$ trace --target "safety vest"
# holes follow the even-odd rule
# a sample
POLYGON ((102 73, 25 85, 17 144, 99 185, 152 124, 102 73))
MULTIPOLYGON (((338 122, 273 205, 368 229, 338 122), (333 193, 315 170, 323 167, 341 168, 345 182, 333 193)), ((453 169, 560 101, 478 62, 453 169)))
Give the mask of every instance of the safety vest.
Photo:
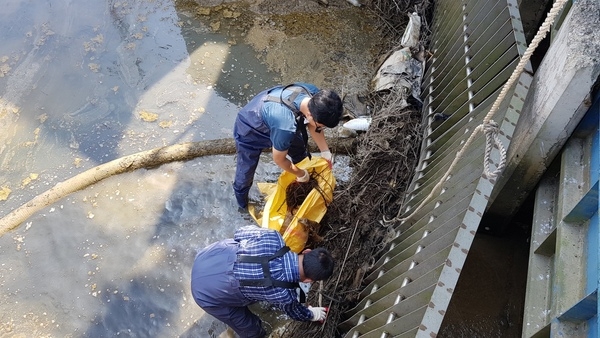
POLYGON ((288 246, 284 246, 272 255, 270 256, 265 256, 237 255, 237 261, 243 263, 252 263, 261 264, 264 278, 260 279, 245 279, 239 280, 240 286, 267 287, 278 287, 292 289, 300 288, 300 301, 301 303, 305 302, 305 295, 304 291, 300 286, 298 282, 292 282, 276 280, 271 275, 269 267, 269 262, 274 259, 281 257, 291 250, 288 246))
POLYGON ((275 102, 283 104, 294 113, 297 127, 300 130, 309 159, 312 159, 311 154, 309 150, 308 143, 308 135, 305 123, 304 122, 304 116, 300 110, 295 107, 294 101, 303 90, 310 98, 312 95, 308 89, 304 86, 300 84, 288 84, 282 88, 279 96, 269 95, 267 97, 264 101, 275 102), (295 87, 292 92, 288 97, 284 98, 282 97, 283 93, 286 89, 291 87, 295 87))

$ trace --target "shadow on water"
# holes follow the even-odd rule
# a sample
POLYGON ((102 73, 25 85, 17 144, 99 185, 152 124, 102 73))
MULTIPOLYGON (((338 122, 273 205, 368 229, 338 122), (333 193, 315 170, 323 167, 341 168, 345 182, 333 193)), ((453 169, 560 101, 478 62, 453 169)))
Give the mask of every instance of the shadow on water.
POLYGON ((173 308, 177 308, 177 301, 170 294, 177 293, 178 284, 163 290, 151 281, 155 278, 150 277, 150 282, 145 282, 141 279, 134 279, 129 285, 125 293, 128 297, 124 299, 121 295, 107 294, 103 297, 103 301, 108 304, 105 314, 100 320, 94 322, 82 336, 86 337, 97 337, 122 335, 123 336, 150 337, 158 337, 165 326, 169 324, 173 308))
POLYGON ((216 320, 210 316, 203 316, 197 321, 185 332, 178 337, 181 338, 189 338, 206 337, 215 338, 219 337, 227 330, 227 326, 221 322, 216 320))
POLYGON ((257 52, 248 44, 236 43, 237 39, 243 39, 243 35, 235 28, 236 22, 230 22, 232 32, 227 36, 215 33, 208 27, 210 19, 204 16, 202 21, 188 11, 192 10, 185 6, 179 5, 182 26, 182 35, 185 40, 187 49, 192 59, 192 63, 189 68, 190 75, 196 80, 214 85, 214 90, 221 96, 240 106, 244 105, 256 94, 267 88, 279 84, 277 80, 279 75, 269 70, 256 56, 257 52), (210 69, 218 71, 218 79, 211 78, 210 69))
MULTIPOLYGON (((179 325, 174 323, 177 317, 185 317, 178 313, 182 307, 180 297, 185 294, 185 302, 196 306, 189 294, 189 273, 197 250, 209 243, 231 236, 236 228, 254 222, 246 216, 238 214, 230 187, 233 170, 231 166, 225 171, 213 167, 231 163, 226 156, 196 162, 197 169, 187 166, 187 170, 198 170, 198 174, 179 179, 165 202, 164 208, 155 225, 155 231, 148 244, 149 247, 163 246, 167 252, 167 262, 162 262, 159 267, 133 278, 131 282, 119 287, 120 293, 128 295, 126 300, 120 295, 105 294, 104 302, 107 308, 102 318, 91 324, 84 336, 101 336, 107 334, 115 335, 152 337, 176 333, 178 329, 170 330, 165 328, 179 325)), ((185 17, 185 22, 182 26, 182 34, 191 60, 187 71, 197 82, 211 84, 219 95, 240 106, 253 95, 267 86, 274 85, 273 75, 254 57, 250 47, 243 45, 229 46, 226 37, 209 32, 192 17, 185 17), (217 77, 205 76, 206 67, 193 69, 199 53, 203 58, 203 65, 220 71, 217 77), (210 45, 229 50, 217 57, 210 45), (213 53, 212 58, 205 58, 207 53, 213 53), (207 51, 202 50, 208 46, 207 51)), ((219 337, 227 327, 210 316, 203 315, 198 318, 187 318, 192 324, 180 337, 204 336, 219 337)), ((257 173, 257 177, 274 180, 279 172, 271 167, 257 173)), ((114 21, 120 29, 122 41, 126 39, 129 31, 118 17, 114 21)), ((195 133, 194 127, 189 127, 173 138, 172 143, 176 143, 189 133, 195 133)), ((138 58, 136 66, 141 64, 138 58)))
MULTIPOLYGON (((190 17, 183 17, 191 24, 181 29, 179 17, 171 1, 86 3, 54 0, 43 2, 14 1, 0 11, 4 43, 0 50, 2 111, 18 106, 18 114, 0 114, 0 125, 9 130, 2 139, 0 184, 19 182, 30 173, 41 173, 40 178, 26 189, 13 189, 13 195, 3 206, 2 215, 56 183, 92 167, 130 153, 184 141, 230 136, 236 109, 217 95, 208 93, 201 78, 190 80, 188 72, 196 50, 188 40, 194 38, 198 47, 213 43, 227 47, 226 38, 209 33, 190 17), (141 112, 160 115, 159 122, 180 122, 175 128, 162 127, 139 118, 141 112), (222 126, 219 134, 214 134, 215 126, 222 126), (191 123, 187 116, 197 114, 191 123)), ((36 283, 20 283, 15 275, 16 265, 2 267, 2 288, 12 288, 1 300, 5 309, 16 300, 24 313, 38 312, 33 295, 40 293, 52 299, 38 308, 54 313, 63 326, 48 330, 58 335, 70 335, 69 328, 89 338, 118 335, 142 337, 171 336, 187 330, 187 335, 219 334, 225 328, 208 316, 203 316, 189 295, 189 275, 196 249, 233 234, 234 229, 250 222, 238 214, 230 187, 234 163, 229 155, 196 160, 173 168, 159 168, 146 172, 157 177, 164 172, 181 177, 177 183, 154 197, 165 202, 148 239, 137 238, 137 247, 128 246, 134 236, 122 229, 104 232, 103 227, 119 227, 111 223, 111 214, 131 213, 123 227, 145 226, 135 216, 145 212, 142 207, 133 211, 125 202, 103 201, 104 209, 87 201, 107 199, 104 195, 89 197, 90 191, 81 192, 79 197, 60 201, 68 206, 55 206, 32 218, 33 228, 19 228, 10 236, 21 241, 27 236, 29 245, 40 245, 33 251, 8 250, 15 247, 7 235, 0 244, 6 263, 21 259, 21 268, 29 270, 36 283), (96 260, 94 270, 86 252, 95 248, 104 261, 96 260), (88 221, 105 220, 97 230, 84 226, 88 221), (45 269, 35 270, 36 265, 52 264, 45 269), (132 265, 133 274, 119 264, 132 265), (152 261, 153 250, 162 254, 152 261), (64 312, 80 312, 78 317, 64 312), (190 315, 181 312, 193 309, 190 315)), ((272 75, 255 59, 248 46, 236 46, 234 52, 225 52, 215 76, 207 81, 236 104, 273 81, 272 75), (230 90, 231 84, 243 82, 251 85, 230 90), (227 77, 221 67, 231 67, 227 77), (246 78, 251 69, 254 73, 251 81, 246 78)), ((100 186, 116 187, 132 201, 145 192, 123 187, 132 176, 122 176, 100 186)))
POLYGON ((0 125, 5 131, 0 138, 0 182, 2 186, 10 185, 12 196, 4 203, 5 211, 15 208, 47 188, 45 184, 61 181, 98 164, 107 162, 127 154, 175 143, 212 138, 231 137, 232 124, 238 105, 265 84, 272 84, 274 76, 254 56, 249 45, 229 46, 226 37, 211 33, 189 14, 178 13, 172 1, 142 2, 127 3, 114 0, 90 4, 59 0, 43 2, 14 1, 0 10, 3 44, 0 49, 0 125), (24 190, 16 184, 32 173, 40 175, 24 190), (202 48, 216 44, 220 51, 207 56, 202 48), (202 62, 211 63, 202 69, 195 68, 194 63, 202 62), (231 87, 243 81, 247 86, 231 87))

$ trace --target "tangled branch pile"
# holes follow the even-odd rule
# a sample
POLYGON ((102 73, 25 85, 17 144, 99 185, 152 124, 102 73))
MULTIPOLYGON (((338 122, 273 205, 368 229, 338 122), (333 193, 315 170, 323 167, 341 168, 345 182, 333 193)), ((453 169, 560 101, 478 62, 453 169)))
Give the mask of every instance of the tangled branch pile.
MULTIPOLYGON (((338 262, 332 277, 324 283, 322 291, 309 294, 309 303, 315 306, 327 306, 329 310, 327 321, 322 325, 298 322, 291 322, 283 336, 290 338, 299 337, 339 337, 338 325, 345 320, 344 313, 354 307, 363 288, 362 281, 392 235, 391 230, 380 223, 383 216, 394 217, 402 206, 405 191, 412 177, 418 158, 422 132, 420 127, 421 117, 419 106, 412 105, 406 106, 407 93, 401 90, 384 93, 370 93, 366 99, 372 108, 372 122, 366 134, 359 135, 356 155, 352 156, 353 175, 347 184, 338 186, 327 214, 321 225, 322 245, 327 247, 338 262)), ((416 10, 422 18, 429 18, 430 1, 396 0, 373 0, 370 7, 382 17, 382 34, 391 41, 398 41, 403 32, 399 27, 406 24, 406 13, 416 10)), ((428 41, 428 28, 423 23, 421 41, 428 41)))
POLYGON ((420 41, 426 46, 430 38, 431 32, 427 20, 432 17, 433 7, 433 0, 370 0, 368 6, 380 19, 378 28, 384 42, 387 41, 389 44, 388 48, 394 48, 404 32, 408 22, 408 18, 407 14, 414 12, 418 13, 422 21, 422 26, 420 32, 420 41))
MULTIPOLYGON (((409 183, 417 160, 420 135, 420 113, 413 107, 397 109, 402 103, 402 95, 393 92, 384 97, 377 98, 381 106, 373 116, 373 121, 368 132, 360 137, 357 155, 353 157, 353 175, 347 185, 339 188, 335 193, 333 204, 329 206, 326 218, 322 223, 323 244, 330 250, 338 262, 333 276, 325 283, 322 293, 323 305, 330 308, 327 321, 322 327, 298 322, 291 323, 288 337, 335 337, 337 333, 337 325, 344 320, 343 313, 352 307, 362 289, 362 280, 384 245, 391 229, 384 227, 380 222, 383 215, 395 215, 401 206, 404 191, 409 183), (365 257, 372 257, 369 261, 365 257)), ((314 298, 310 304, 317 304, 314 298)))

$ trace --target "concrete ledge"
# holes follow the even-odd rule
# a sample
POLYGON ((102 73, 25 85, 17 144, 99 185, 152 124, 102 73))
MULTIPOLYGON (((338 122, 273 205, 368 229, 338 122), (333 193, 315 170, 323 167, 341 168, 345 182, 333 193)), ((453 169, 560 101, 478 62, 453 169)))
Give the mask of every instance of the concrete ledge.
POLYGON ((511 218, 538 182, 541 176, 560 151, 575 128, 591 105, 591 89, 598 80, 600 72, 600 3, 594 0, 585 0, 575 2, 559 30, 535 76, 524 104, 523 110, 508 150, 507 166, 495 187, 491 197, 493 202, 488 210, 489 214, 496 218, 504 220, 503 225, 511 218))

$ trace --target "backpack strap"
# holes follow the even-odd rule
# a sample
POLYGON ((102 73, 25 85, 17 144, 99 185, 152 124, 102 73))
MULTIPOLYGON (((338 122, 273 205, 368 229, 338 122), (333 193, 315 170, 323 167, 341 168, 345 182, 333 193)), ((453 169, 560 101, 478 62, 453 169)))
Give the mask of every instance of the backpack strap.
POLYGON ((289 84, 282 87, 280 86, 272 89, 281 88, 281 92, 280 92, 279 96, 271 95, 269 94, 265 100, 266 101, 282 103, 288 108, 297 116, 299 115, 303 117, 303 114, 297 109, 293 103, 299 94, 303 91, 310 97, 313 97, 308 88, 301 84, 293 83, 294 84, 289 84), (290 95, 283 99, 283 92, 290 87, 295 87, 290 95))
POLYGON ((279 95, 280 96, 268 95, 265 101, 276 102, 280 103, 284 105, 294 113, 296 122, 296 126, 301 133, 302 137, 308 156, 309 160, 312 159, 309 149, 308 144, 308 135, 305 123, 304 122, 304 116, 300 110, 295 107, 294 101, 303 90, 310 98, 312 95, 308 89, 304 85, 293 83, 295 84, 289 84, 283 87, 279 95), (291 87, 295 87, 290 95, 283 99, 283 93, 286 89, 291 87))
POLYGON ((295 282, 280 281, 272 278, 269 267, 269 261, 281 257, 291 250, 288 246, 284 246, 271 256, 261 256, 241 255, 237 255, 237 261, 244 263, 254 263, 261 264, 263 272, 264 278, 260 279, 247 279, 239 280, 240 286, 249 286, 278 287, 294 289, 300 286, 295 282))

